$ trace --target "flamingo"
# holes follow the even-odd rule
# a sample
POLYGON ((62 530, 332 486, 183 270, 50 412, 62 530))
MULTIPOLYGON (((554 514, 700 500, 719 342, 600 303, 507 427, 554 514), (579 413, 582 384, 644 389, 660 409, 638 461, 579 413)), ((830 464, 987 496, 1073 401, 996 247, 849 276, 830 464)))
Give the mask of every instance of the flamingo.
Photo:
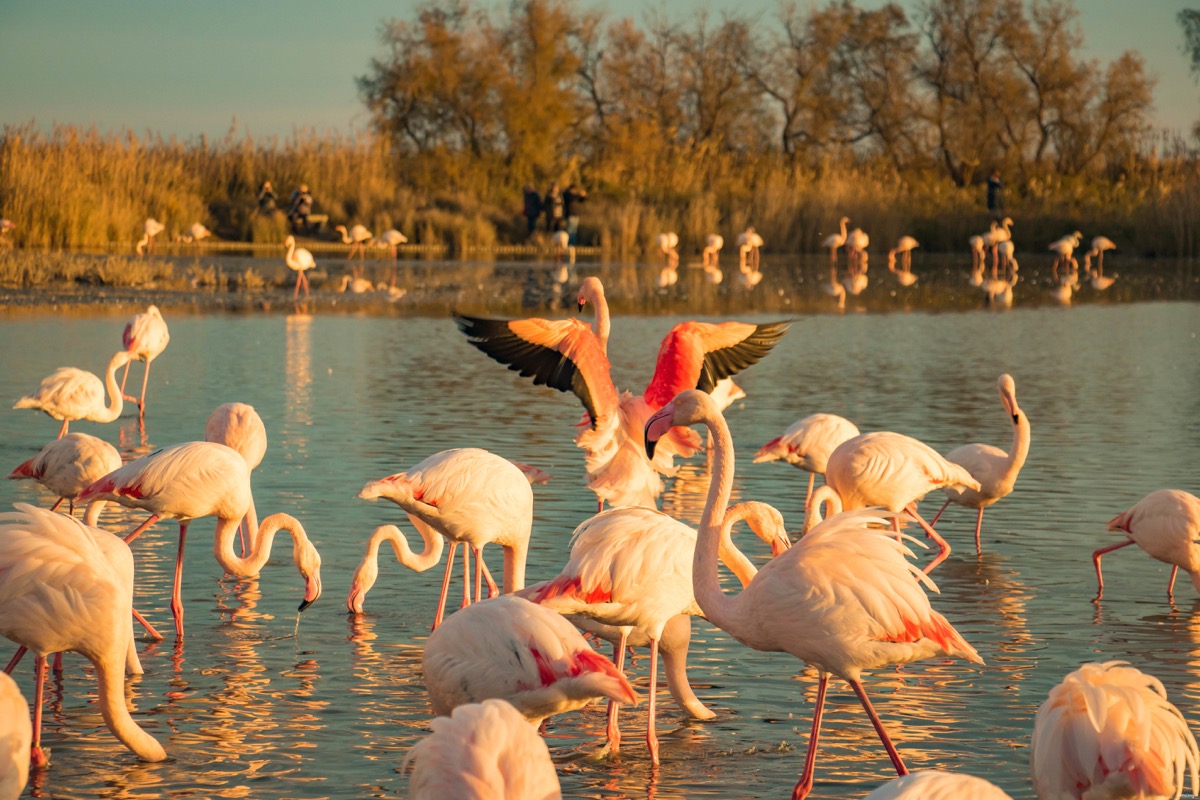
MULTIPOLYGON (((245 461, 248 469, 251 473, 262 463, 268 444, 265 425, 253 406, 238 402, 231 402, 220 405, 211 413, 206 422, 204 441, 223 444, 237 451, 245 461)), ((239 527, 242 550, 242 556, 246 555, 246 537, 258 529, 258 520, 252 494, 249 508, 239 527)))
POLYGON ((355 294, 361 294, 375 291, 375 285, 368 279, 354 276, 350 274, 345 274, 339 287, 339 291, 344 293, 348 291, 355 294))
POLYGON ((143 249, 147 252, 153 252, 154 241, 154 237, 165 229, 165 225, 152 218, 147 218, 143 225, 143 236, 137 243, 135 247, 136 252, 139 256, 143 255, 143 249))
POLYGON ((375 239, 377 243, 388 248, 394 265, 397 259, 397 251, 400 244, 407 243, 408 239, 404 234, 395 229, 389 229, 375 239))
POLYGON ((898 281, 903 285, 908 286, 916 281, 916 276, 911 273, 911 251, 919 246, 917 240, 911 236, 904 235, 899 238, 895 247, 888 252, 888 269, 896 275, 898 281), (895 264, 897 252, 901 254, 901 265, 898 271, 895 264))
POLYGON ((2 218, 0 221, 0 239, 6 239, 9 232, 16 229, 17 226, 15 222, 6 218, 2 218))
POLYGON ((812 497, 816 474, 825 474, 829 456, 840 444, 860 434, 859 429, 852 422, 836 414, 818 413, 806 417, 794 423, 781 435, 764 444, 754 455, 753 463, 764 463, 779 460, 810 473, 804 507, 807 511, 812 497))
POLYGON ((505 595, 474 604, 451 616, 428 637, 422 656, 423 675, 435 714, 448 715, 460 705, 496 698, 508 701, 528 720, 536 725, 551 715, 579 709, 604 696, 622 703, 637 703, 639 699, 627 679, 612 662, 594 650, 571 624, 553 611, 519 597, 505 595))
POLYGON ((95 374, 73 367, 60 368, 43 379, 35 393, 18 399, 12 408, 17 410, 27 408, 40 410, 55 419, 63 421, 57 439, 67 435, 69 423, 74 420, 87 420, 103 423, 112 422, 120 416, 123 406, 122 394, 115 378, 115 371, 129 362, 131 355, 125 351, 119 351, 113 356, 108 365, 103 383, 95 374), (108 399, 105 403, 106 388, 108 399))
POLYGON ((183 234, 179 237, 181 242, 188 243, 200 243, 202 240, 211 236, 212 232, 199 222, 195 222, 189 228, 187 233, 183 234))
POLYGON ((276 532, 283 530, 293 536, 293 560, 306 585, 303 599, 299 606, 301 612, 318 599, 321 593, 320 556, 298 521, 286 514, 275 514, 263 520, 260 527, 250 535, 250 552, 244 559, 234 553, 232 544, 235 532, 252 505, 249 468, 245 459, 239 452, 225 445, 212 442, 188 442, 160 449, 128 463, 92 484, 77 498, 80 503, 103 499, 151 512, 151 516, 123 539, 130 543, 161 518, 179 519, 179 539, 171 604, 177 635, 182 640, 184 613, 180 589, 185 542, 189 525, 195 519, 212 516, 217 518, 213 550, 217 561, 228 574, 241 578, 256 577, 269 558, 276 532))
POLYGON ((26 786, 29 771, 32 736, 29 706, 16 683, 7 673, 0 672, 0 800, 17 800, 26 786))
POLYGON ((848 256, 848 270, 851 277, 866 273, 866 250, 869 245, 869 236, 860 228, 856 228, 847 233, 846 244, 848 256))
POLYGON ((955 449, 946 455, 946 459, 965 468, 981 484, 979 490, 954 486, 943 487, 947 500, 930 524, 935 526, 950 503, 977 509, 977 522, 975 532, 977 553, 981 552, 980 534, 984 509, 1012 492, 1016 480, 1028 454, 1031 436, 1029 420, 1017 403, 1015 382, 1011 375, 1002 374, 997 382, 1000 399, 1013 428, 1013 441, 1008 453, 988 444, 968 444, 955 449))
POLYGON ((1085 275, 1089 276, 1090 283, 1093 289, 1097 291, 1105 291, 1115 283, 1116 277, 1103 276, 1098 269, 1094 271, 1091 268, 1091 261, 1094 251, 1090 251, 1084 255, 1084 266, 1083 271, 1085 275))
POLYGON ((50 509, 55 512, 65 499, 73 515, 75 498, 88 486, 96 480, 121 466, 121 456, 115 447, 99 438, 83 433, 71 433, 44 446, 36 456, 18 465, 8 477, 12 479, 32 479, 49 489, 58 499, 50 509))
POLYGON ((656 239, 656 244, 663 257, 663 266, 658 277, 657 284, 659 288, 675 285, 678 279, 677 269, 679 260, 677 249, 679 238, 675 232, 660 233, 656 239))
POLYGON ((570 237, 567 231, 563 230, 555 232, 552 236, 552 241, 556 265, 562 265, 564 258, 568 264, 573 265, 575 262, 575 250, 574 246, 570 244, 570 237))
POLYGON ((798 544, 766 563, 737 596, 725 595, 718 578, 717 559, 721 545, 720 522, 724 519, 734 479, 733 445, 727 424, 711 398, 698 391, 685 391, 654 414, 645 426, 645 442, 649 451, 670 426, 704 424, 715 442, 714 476, 707 495, 693 558, 692 580, 695 598, 707 620, 749 647, 766 652, 786 652, 816 667, 820 674, 809 745, 803 773, 792 794, 793 800, 804 800, 812 789, 817 741, 830 674, 846 679, 862 704, 899 775, 908 772, 862 687, 861 671, 938 656, 954 656, 982 664, 978 654, 942 615, 932 609, 923 587, 937 591, 931 580, 906 559, 913 555, 904 544, 868 527, 885 522, 872 511, 855 511, 833 518, 801 538, 798 544))
POLYGON ((750 272, 758 272, 760 249, 765 242, 753 227, 749 227, 738 237, 739 255, 739 267, 743 273, 750 272))
POLYGON ((294 293, 294 299, 298 297, 298 293, 302 284, 305 290, 306 300, 309 296, 309 286, 305 271, 315 267, 315 261, 310 251, 304 248, 297 248, 294 236, 289 235, 284 242, 287 252, 285 259, 286 265, 297 273, 297 281, 294 293))
MULTIPOLYGON (((524 587, 526 561, 532 524, 533 495, 527 475, 510 461, 480 448, 457 448, 436 453, 406 471, 367 483, 357 496, 370 501, 381 497, 399 505, 425 540, 424 552, 415 557, 397 555, 403 565, 422 572, 440 561, 441 547, 439 534, 449 540, 450 550, 432 629, 441 625, 457 546, 464 545, 464 607, 470 603, 469 553, 474 552, 476 600, 481 598, 481 574, 486 577, 491 597, 497 595, 497 588, 482 559, 482 547, 493 541, 504 549, 504 594, 524 587)), ((349 604, 352 609, 371 586, 365 577, 376 562, 368 544, 368 552, 356 574, 349 604)))
POLYGON ((354 224, 348 231, 345 225, 337 225, 334 229, 342 234, 342 243, 352 245, 347 258, 352 259, 357 251, 361 259, 365 258, 365 243, 374 238, 373 233, 362 224, 354 224))
POLYGON ((660 344, 654 375, 641 396, 618 392, 612 382, 607 354, 608 311, 601 292, 596 302, 598 327, 594 330, 579 319, 555 320, 537 319, 501 320, 455 315, 456 323, 471 343, 493 359, 533 379, 534 384, 572 392, 582 401, 586 414, 575 443, 584 450, 589 487, 597 496, 600 504, 653 506, 662 489, 660 474, 673 475, 672 459, 675 455, 690 456, 698 450, 699 440, 692 432, 676 431, 664 445, 654 463, 647 459, 637 433, 648 416, 683 388, 713 389, 720 380, 735 375, 764 357, 786 332, 788 322, 754 324, 731 322, 716 324, 688 321, 677 323, 660 344))
POLYGON ((1049 245, 1048 249, 1057 254, 1052 266, 1053 277, 1057 280, 1057 270, 1060 265, 1066 265, 1068 261, 1072 256, 1075 250, 1079 245, 1082 238, 1082 234, 1078 230, 1072 234, 1063 237, 1049 245))
POLYGON ((987 780, 960 773, 932 771, 917 771, 890 781, 871 792, 863 800, 965 800, 1013 800, 1008 794, 987 780))
POLYGON ((432 733, 414 746, 402 763, 401 772, 413 763, 408 796, 411 800, 439 800, 476 798, 494 800, 562 800, 561 787, 546 743, 511 704, 502 699, 489 699, 482 702, 457 706, 449 717, 439 717, 430 722, 432 733))
POLYGON ((973 278, 978 273, 982 281, 982 272, 986 261, 984 236, 980 235, 974 235, 969 237, 968 242, 972 257, 972 265, 971 272, 973 285, 980 285, 973 278))
POLYGON ((1200 789, 1200 750, 1185 718, 1169 700, 1162 682, 1121 660, 1084 664, 1053 688, 1036 713, 1030 749, 1030 767, 1035 791, 1042 800, 1114 800, 1121 798, 1178 798, 1188 786, 1193 797, 1200 789))
POLYGON ((1097 261, 1096 272, 1098 276, 1103 276, 1103 255, 1106 250, 1115 250, 1116 246, 1114 242, 1105 236, 1097 236, 1092 239, 1091 248, 1088 255, 1096 257, 1097 261))
POLYGON ((830 248, 830 254, 831 266, 836 269, 837 261, 837 253, 838 249, 845 245, 847 238, 847 224, 851 218, 843 216, 839 221, 840 229, 839 233, 832 234, 825 238, 822 243, 822 248, 830 248))
POLYGON ((1098 549, 1092 554, 1098 581, 1097 601, 1102 598, 1104 585, 1101 569, 1101 559, 1104 554, 1135 543, 1155 559, 1172 565, 1168 588, 1168 599, 1173 601, 1173 587, 1178 571, 1182 568, 1200 593, 1200 499, 1186 492, 1169 488, 1149 493, 1130 508, 1113 518, 1106 527, 1110 531, 1122 533, 1126 538, 1119 543, 1098 549))
MULTIPOLYGON (((573 533, 570 559, 557 577, 525 589, 520 596, 564 614, 590 619, 615 629, 614 655, 618 670, 622 669, 625 648, 631 635, 648 641, 650 650, 650 689, 646 740, 653 764, 659 764, 659 748, 656 732, 657 657, 665 626, 680 615, 700 615, 691 587, 691 552, 695 549, 696 530, 654 509, 632 506, 603 511, 581 524, 573 533)), ((744 503, 729 511, 722 527, 721 557, 745 585, 756 574, 755 566, 732 544, 731 531, 737 521, 748 520, 756 534, 770 543, 776 556, 789 546, 779 513, 763 503, 744 503)), ((620 735, 617 725, 617 705, 609 708, 608 739, 611 752, 619 749, 620 735)))
POLYGON ((0 513, 0 574, 6 576, 0 594, 0 634, 36 653, 32 756, 34 767, 44 767, 48 761, 41 745, 42 700, 47 654, 68 651, 78 652, 93 663, 98 681, 98 704, 108 729, 127 747, 145 761, 163 761, 167 756, 161 745, 132 719, 126 706, 123 669, 132 647, 133 561, 128 549, 105 531, 87 526, 71 517, 18 502, 12 512, 0 513), (103 537, 110 538, 119 550, 107 547, 103 537), (114 556, 123 547, 123 559, 114 556))
POLYGON ((151 363, 164 351, 170 340, 168 328, 157 306, 151 304, 144 313, 135 315, 126 325, 122 334, 123 346, 130 356, 130 361, 126 363, 121 384, 121 391, 124 400, 137 403, 140 417, 144 415, 145 395, 151 363), (145 365, 142 391, 139 399, 124 394, 125 386, 132 361, 142 361, 145 365))
MULTIPOLYGON (((893 432, 874 432, 856 436, 839 445, 830 455, 826 467, 825 484, 813 493, 805 525, 805 531, 821 521, 821 505, 827 501, 832 505, 834 514, 849 509, 879 506, 894 513, 907 512, 940 548, 939 554, 924 568, 927 574, 949 555, 950 545, 917 512, 917 503, 930 491, 948 486, 961 485, 980 491, 981 485, 965 468, 950 462, 919 440, 893 432)), ((892 517, 898 533, 900 518, 892 517)))
POLYGON ((702 251, 702 263, 705 270, 714 269, 719 273, 719 256, 724 244, 724 240, 722 236, 716 233, 707 235, 705 246, 702 251))
POLYGON ((992 279, 998 278, 998 265, 1000 258, 1002 246, 1006 243, 1011 243, 1011 233, 1010 228, 1015 224, 1011 218, 1006 217, 999 223, 993 221, 990 233, 990 243, 992 251, 992 279))

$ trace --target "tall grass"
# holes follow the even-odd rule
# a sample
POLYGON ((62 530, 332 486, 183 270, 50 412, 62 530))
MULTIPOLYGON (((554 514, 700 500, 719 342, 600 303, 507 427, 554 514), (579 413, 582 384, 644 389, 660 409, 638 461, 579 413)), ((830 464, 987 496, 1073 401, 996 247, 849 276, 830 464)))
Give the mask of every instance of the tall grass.
MULTIPOLYGON (((58 126, 47 134, 27 125, 6 127, 0 140, 0 213, 18 224, 10 236, 18 246, 45 249, 109 249, 132 246, 148 216, 166 223, 168 238, 200 220, 224 240, 278 242, 289 232, 281 214, 266 219, 256 214, 256 197, 263 180, 272 180, 283 208, 293 187, 306 182, 317 200, 313 213, 328 214, 331 225, 360 222, 378 233, 394 226, 414 244, 446 245, 454 252, 525 240, 525 226, 520 214, 522 176, 460 155, 440 153, 423 159, 395 155, 377 136, 299 133, 287 139, 256 140, 249 136, 187 142, 58 126)), ((776 156, 666 147, 649 159, 610 151, 586 164, 565 166, 560 185, 576 180, 590 189, 580 228, 580 244, 601 246, 613 257, 629 259, 651 251, 656 234, 673 229, 681 236, 683 252, 698 253, 707 233, 720 232, 729 239, 752 224, 774 252, 815 252, 843 214, 871 234, 876 252, 903 234, 915 235, 929 251, 962 250, 967 237, 987 227, 982 187, 957 188, 936 173, 897 174, 892 168, 847 156, 809 168, 776 156)), ((1200 165, 1180 147, 1178 156, 1132 158, 1120 175, 1064 178, 1046 174, 1008 185, 1007 200, 1017 246, 1038 249, 1071 230, 1107 235, 1132 253, 1190 257, 1200 256, 1200 165)))

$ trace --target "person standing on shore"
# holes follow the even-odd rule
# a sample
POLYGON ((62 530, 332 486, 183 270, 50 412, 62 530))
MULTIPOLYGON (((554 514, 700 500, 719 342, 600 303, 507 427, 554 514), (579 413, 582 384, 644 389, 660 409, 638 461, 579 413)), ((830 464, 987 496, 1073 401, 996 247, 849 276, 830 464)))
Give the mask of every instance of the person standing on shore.
POLYGON ((546 228, 548 232, 554 232, 563 229, 565 225, 564 216, 564 201, 557 182, 553 182, 543 201, 543 207, 546 217, 546 228))
POLYGON ((523 214, 526 218, 527 222, 527 238, 531 237, 536 229, 538 219, 542 212, 542 201, 540 195, 532 183, 526 183, 523 189, 523 195, 524 207, 523 214))
POLYGON ((987 189, 986 200, 989 213, 994 217, 998 219, 1004 214, 1004 205, 1003 196, 1004 186, 1000 176, 1000 172, 998 168, 994 168, 987 180, 987 189))
POLYGON ((272 217, 277 211, 277 197, 273 190, 270 181, 264 181, 257 198, 257 213, 262 216, 272 217))
POLYGON ((293 192, 287 217, 291 221, 293 233, 308 233, 309 219, 314 201, 307 184, 300 184, 299 188, 293 192))
POLYGON ((580 206, 587 200, 587 191, 575 183, 570 183, 563 197, 569 245, 573 247, 577 245, 577 231, 579 222, 580 206))

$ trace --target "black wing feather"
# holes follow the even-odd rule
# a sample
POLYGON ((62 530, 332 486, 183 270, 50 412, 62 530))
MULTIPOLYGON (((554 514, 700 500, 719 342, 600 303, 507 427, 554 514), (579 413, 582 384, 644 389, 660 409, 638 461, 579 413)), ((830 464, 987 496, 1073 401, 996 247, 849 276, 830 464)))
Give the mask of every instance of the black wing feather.
POLYGON ((710 393, 719 381, 737 374, 756 363, 768 354, 788 330, 790 322, 775 322, 756 325, 755 331, 743 340, 732 346, 711 351, 705 355, 700 377, 696 388, 710 393))

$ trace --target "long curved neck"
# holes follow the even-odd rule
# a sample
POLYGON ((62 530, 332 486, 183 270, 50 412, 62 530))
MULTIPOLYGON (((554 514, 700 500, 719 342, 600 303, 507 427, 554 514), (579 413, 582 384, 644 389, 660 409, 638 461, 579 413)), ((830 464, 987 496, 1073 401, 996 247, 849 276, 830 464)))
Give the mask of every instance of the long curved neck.
POLYGON ((845 242, 847 235, 847 220, 844 218, 840 220, 840 236, 843 242, 845 242))
POLYGON ((766 530, 762 526, 760 520, 752 511, 753 504, 739 503, 728 510, 723 521, 718 556, 721 562, 734 573, 743 588, 754 578, 758 570, 751 560, 732 541, 732 529, 740 522, 747 521, 754 533, 766 542, 771 543, 766 530))
POLYGON ((285 259, 285 261, 289 267, 295 267, 296 263, 295 256, 296 244, 293 238, 289 238, 287 246, 287 253, 285 259))
POLYGON ((734 477, 733 447, 729 429, 720 413, 705 416, 703 420, 713 444, 713 475, 707 495, 704 511, 700 521, 693 563, 693 592, 706 618, 719 628, 736 610, 736 600, 723 592, 719 583, 717 564, 723 536, 722 526, 725 520, 734 477))
POLYGON ((118 352, 109 363, 105 376, 105 382, 108 399, 105 409, 104 417, 93 420, 99 422, 112 422, 119 417, 123 409, 123 393, 116 379, 115 374, 119 367, 130 362, 127 354, 123 352, 118 352))
POLYGON ((235 554, 233 543, 240 519, 222 520, 218 523, 214 544, 214 554, 221 567, 235 577, 255 577, 269 559, 275 536, 280 529, 292 534, 295 553, 309 544, 305 531, 298 521, 286 514, 278 513, 265 518, 258 530, 252 532, 249 554, 243 558, 235 554))
POLYGON ((134 721, 127 708, 124 689, 124 671, 126 647, 113 648, 113 653, 94 660, 98 683, 98 699, 101 712, 107 726, 122 743, 142 759, 148 761, 163 761, 167 756, 161 744, 134 721))
POLYGON ((830 515, 841 513, 843 506, 840 496, 832 487, 826 484, 820 487, 813 493, 809 503, 808 512, 802 532, 806 533, 814 527, 823 521, 821 508, 823 504, 828 503, 831 509, 830 515))
POLYGON ((1026 461, 1031 441, 1031 431, 1029 422, 1023 411, 1018 410, 1017 420, 1013 425, 1013 442, 1007 457, 1006 467, 1003 479, 1007 482, 1013 482, 1026 461))
POLYGON ((602 351, 607 355, 607 346, 610 334, 611 328, 610 314, 606 298, 602 293, 593 299, 593 303, 595 308, 595 332, 601 344, 602 351))
POLYGON ((385 525, 377 528, 368 543, 367 558, 377 559, 380 546, 385 542, 390 544, 399 563, 408 568, 418 572, 424 571, 439 563, 444 547, 444 537, 419 520, 413 520, 415 526, 423 539, 424 547, 421 553, 414 553, 402 531, 394 525, 385 525))

